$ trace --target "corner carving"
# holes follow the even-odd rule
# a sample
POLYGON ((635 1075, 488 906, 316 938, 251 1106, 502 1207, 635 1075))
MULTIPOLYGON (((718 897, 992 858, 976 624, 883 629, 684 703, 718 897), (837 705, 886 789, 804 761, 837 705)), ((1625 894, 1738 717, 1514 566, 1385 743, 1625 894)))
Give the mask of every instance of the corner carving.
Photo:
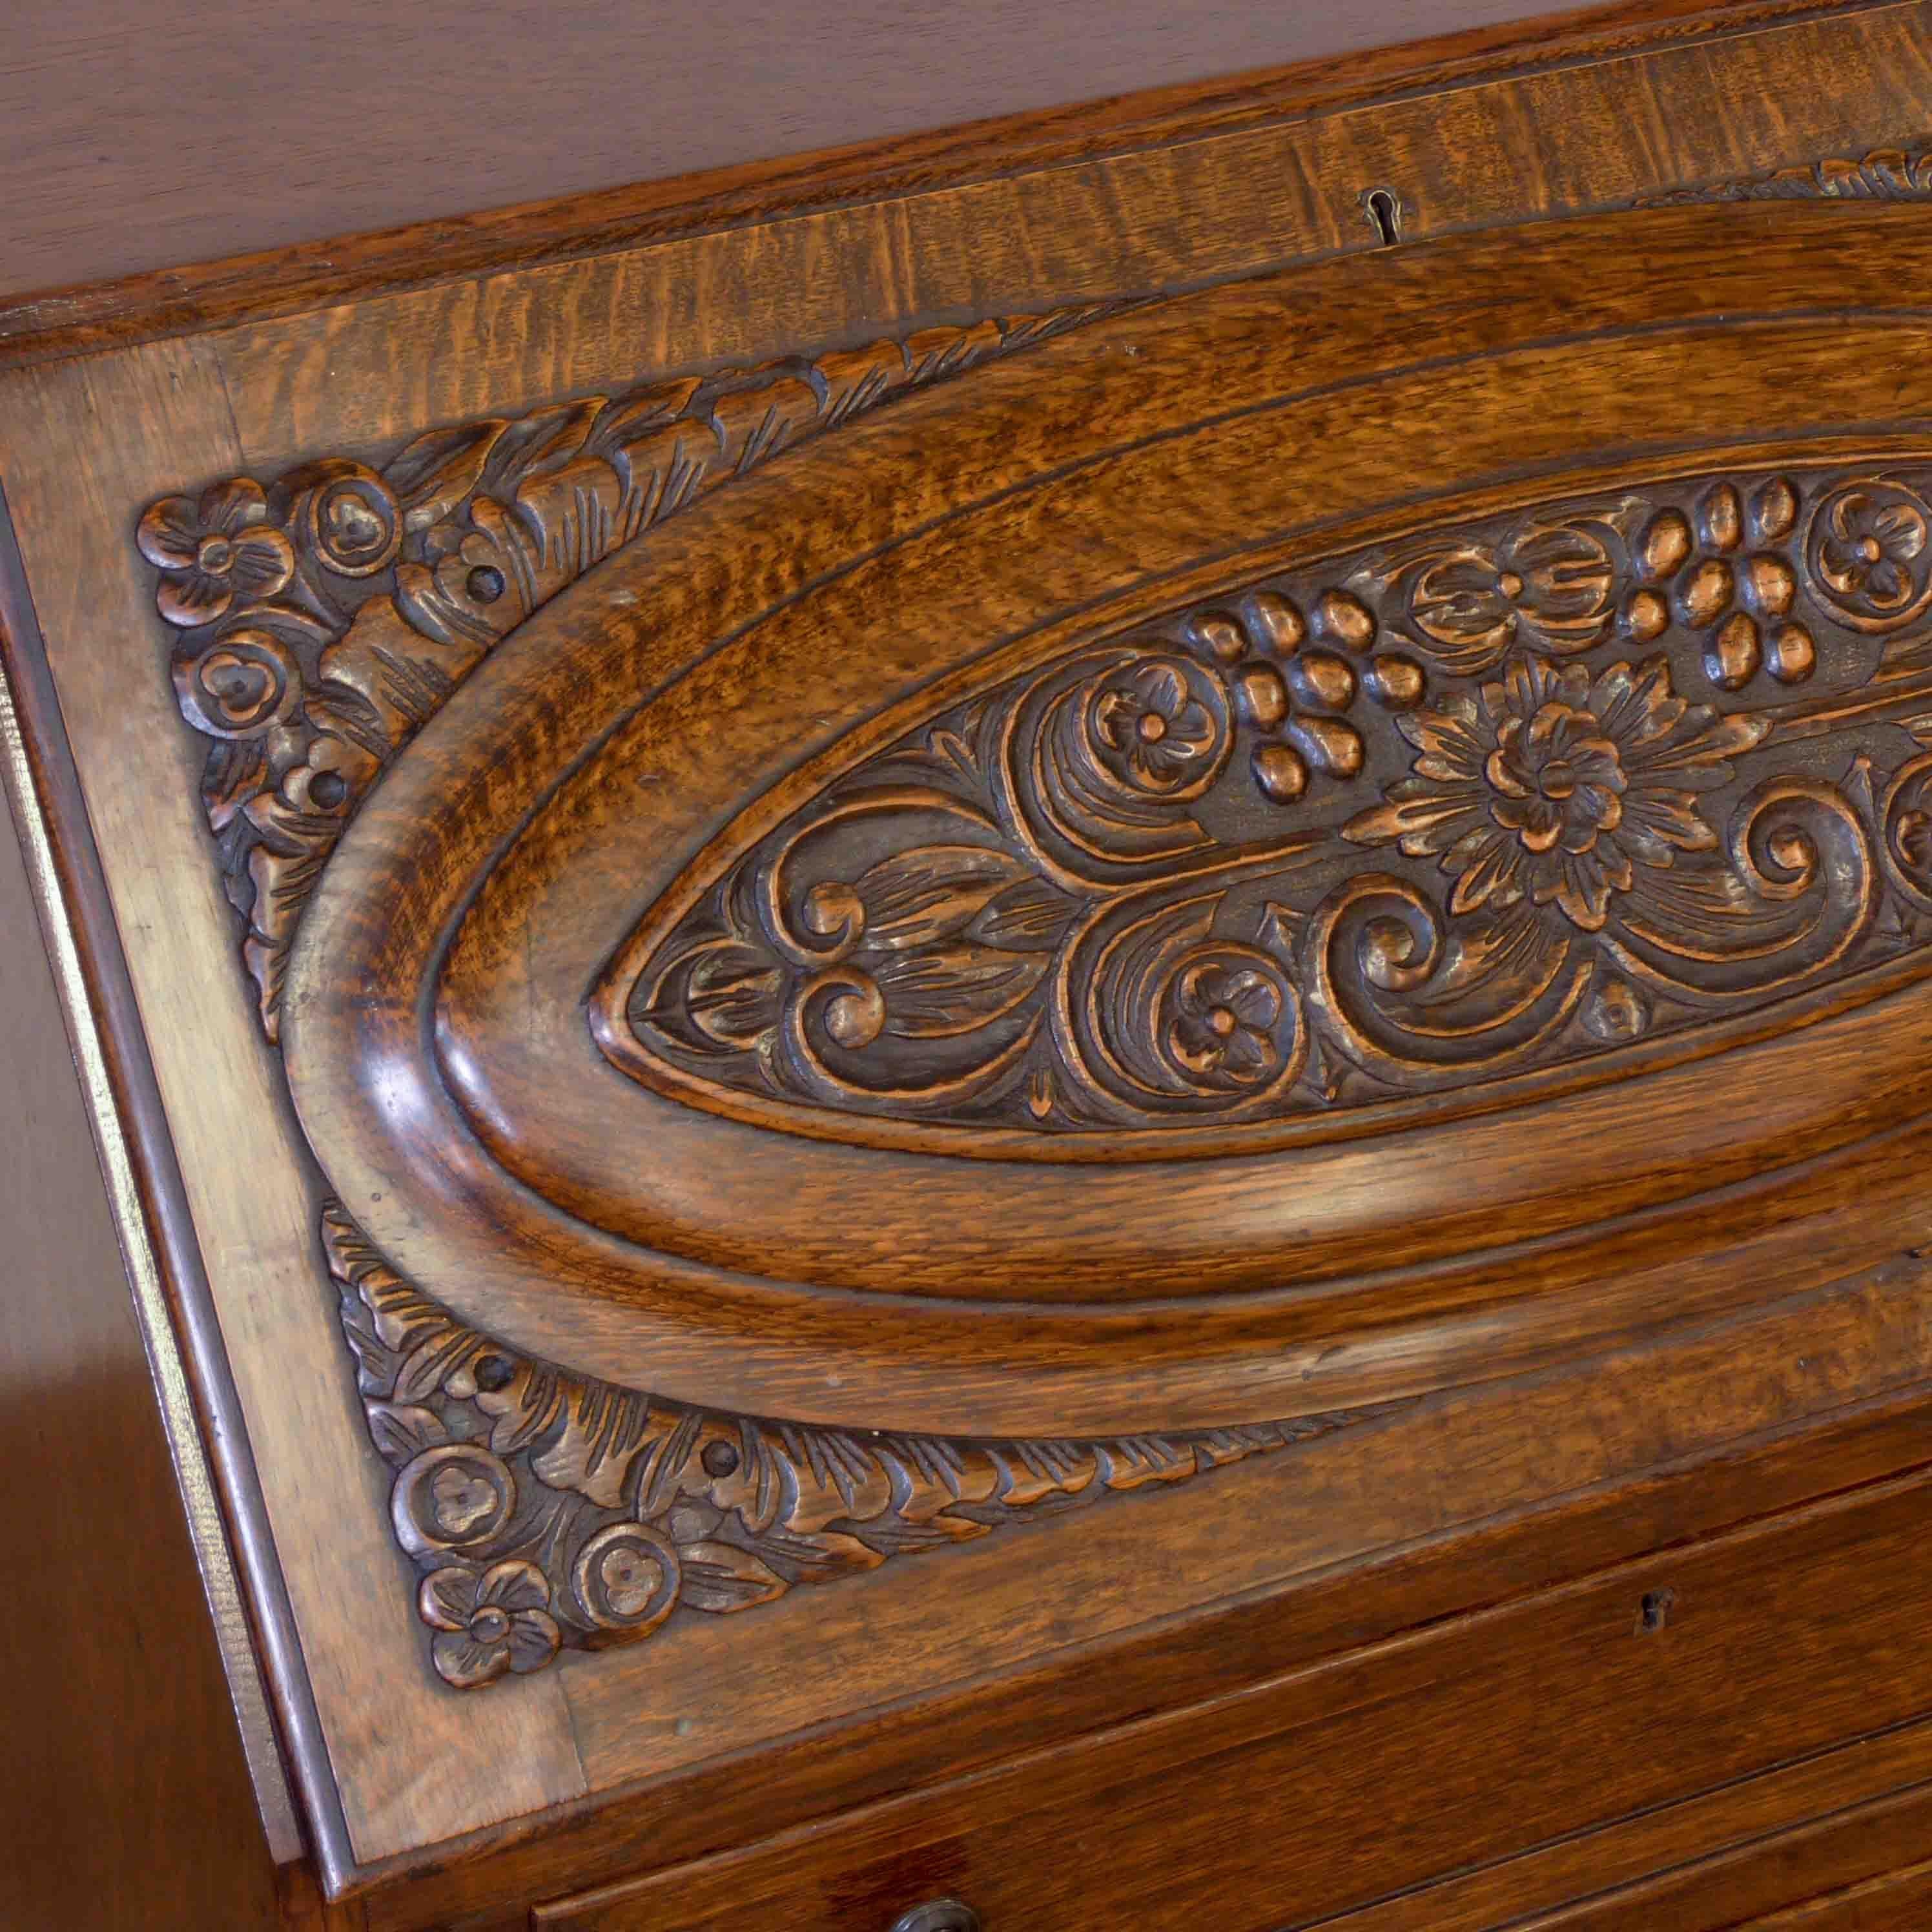
POLYGON ((154 502, 140 520, 136 542, 158 576, 157 608, 173 634, 171 667, 182 716, 208 742, 201 793, 230 899, 246 924, 243 952, 268 1037, 275 1040, 287 949, 310 890, 350 818, 386 768, 501 638, 611 552, 730 480, 888 403, 1125 307, 1114 302, 928 329, 901 339, 688 377, 430 430, 376 467, 338 456, 299 465, 268 488, 244 476, 154 502))
MULTIPOLYGON (((730 862, 598 989, 593 1016, 604 1051, 627 1072, 728 1111, 756 1103, 1054 1137, 1208 1116, 1246 1120, 1408 1096, 1622 1046, 1923 947, 1932 928, 1932 471, 1869 464, 1684 476, 1642 490, 1546 502, 1253 581, 983 690, 870 756, 730 862)), ((140 520, 183 717, 208 743, 202 795, 269 1039, 302 906, 348 820, 389 765, 504 634, 621 544, 776 454, 904 395, 1109 313, 1096 304, 671 382, 429 432, 376 467, 339 456, 159 501, 140 520)), ((730 1612, 1051 1514, 1178 1483, 1366 1420, 1384 1409, 1107 1441, 981 1442, 823 1428, 694 1408, 524 1358, 463 1323, 397 1273, 333 1203, 321 1238, 437 1672, 460 1688, 653 1632, 675 1614, 730 1612)), ((1927 164, 1871 157, 1858 179, 1927 191, 1927 164)))
POLYGON ((438 1673, 460 1689, 544 1666, 566 1646, 591 1649, 646 1637, 676 1611, 730 1613, 774 1600, 794 1588, 865 1573, 886 1562, 986 1536, 1004 1526, 1094 1504, 1131 1491, 1180 1484, 1219 1467, 1312 1440, 1406 1404, 1216 1430, 1087 1441, 979 1441, 830 1429, 706 1412, 593 1382, 518 1355, 460 1322, 391 1269, 338 1204, 329 1204, 321 1229, 373 1442, 394 1472, 390 1508, 396 1537, 420 1570, 418 1604, 438 1673))

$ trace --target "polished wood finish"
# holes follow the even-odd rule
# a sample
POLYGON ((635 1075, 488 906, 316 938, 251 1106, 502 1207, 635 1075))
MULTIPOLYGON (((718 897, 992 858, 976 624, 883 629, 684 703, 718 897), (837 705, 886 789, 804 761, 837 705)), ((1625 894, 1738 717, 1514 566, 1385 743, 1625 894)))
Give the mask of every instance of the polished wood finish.
MULTIPOLYGON (((1570 674, 1537 653, 1531 691, 1490 700, 1491 737, 1436 793, 1396 804, 1505 649, 1458 679, 1453 650, 1410 624, 1431 695, 1403 733, 1374 705, 1298 714, 1354 748, 1304 804, 1260 792, 1250 757, 1289 740, 1238 723, 1212 647, 1174 648, 1287 564, 1366 527, 1390 542, 1479 555, 1454 520, 1390 503, 1421 412, 1439 408, 1437 457, 1468 502, 1551 496, 1580 526, 1634 470, 1691 467, 1685 500, 1741 500, 1669 420, 1684 385, 1725 422, 1746 494, 1790 497, 1772 452, 1871 418, 1925 293, 1904 269, 1919 211, 1684 208, 1550 229, 1527 254, 1514 238, 1420 244, 1331 272, 1257 279, 1064 332, 800 448, 629 543, 477 660, 364 604, 340 644, 324 648, 373 712, 398 662, 461 682, 356 810, 376 760, 308 699, 314 770, 343 788, 340 844, 231 840, 236 869, 301 911, 278 1034, 309 1144, 376 1246, 424 1291, 529 1354, 679 1401, 821 1422, 1046 1437, 1257 1421, 1411 1394, 1652 1318, 1660 1256, 1680 1307, 1745 1280, 1729 1260, 1713 1271, 1703 1246, 1750 1234, 1842 1270, 1916 1238, 1909 1122, 1924 1108, 1917 969, 1884 937, 1876 834, 1861 833, 1836 781, 1868 741, 1882 794, 1920 751, 1908 730, 1932 680, 1873 636, 1814 698, 1690 700, 1720 692, 1687 625, 1669 669, 1632 674, 1645 646, 1627 628, 1654 592, 1603 584, 1598 635, 1622 668, 1570 674), (1525 728, 1560 688, 1625 744, 1602 753, 1634 842, 1591 848, 1630 889, 1610 938, 1609 889, 1516 864, 1498 844, 1496 899, 1396 882, 1402 813, 1441 830, 1418 874, 1489 822, 1455 818, 1493 738, 1525 728), (1140 826, 1137 767, 1106 794, 1110 746, 1054 737, 1064 716, 1172 682, 1217 838, 1181 810, 1140 826), (725 1044, 698 1030, 680 944, 748 978, 804 962, 725 1044), (1706 1050, 1778 1027, 1766 993, 1816 987, 1807 1027, 1682 1066, 1700 1034, 1635 1041, 1652 998, 1745 1022, 1712 1028, 1706 1050), (1196 980, 1249 986, 1268 1013, 1236 1027, 1256 1057, 1248 1080, 1187 1044, 1196 980), (1732 850, 1816 841, 1748 912, 1756 862, 1695 855, 1720 842, 1684 800, 1732 778, 1753 802, 1726 820, 1732 850), (1410 921, 1414 1000, 1348 964, 1376 920, 1410 921), (1870 1247, 1825 1261, 1817 1220, 1852 1195, 1884 1199, 1870 1247), (970 938, 999 889, 1035 890, 1046 940, 970 938), (1871 922, 1874 991, 1893 992, 1826 1018, 1845 948, 1871 922), (723 900, 789 896, 776 942, 719 922, 723 900), (1446 370, 1430 304, 1453 289, 1460 320, 1486 344, 1446 370), (1647 270, 1582 306, 1573 291, 1602 259, 1641 254, 1647 270), (1460 946, 1521 962, 1457 998, 1460 946), (1698 1196, 1741 1184, 1776 1214, 1718 1218, 1698 1196), (877 937, 808 928, 869 892, 877 937), (845 845, 818 858, 795 833, 862 814, 845 845), (921 1090, 992 1092, 1006 1108, 942 1112, 921 1090), (995 695, 984 740, 962 746, 958 701, 995 695), (864 1036, 807 1003, 879 1001, 864 1036), (1333 453, 1297 491, 1282 448, 1333 453), (1648 431, 1612 467, 1602 452, 1634 418, 1648 431), (1746 755, 1777 727, 1802 760, 1746 755), (1720 284, 1705 266, 1728 240, 1741 252, 1720 284), (916 892, 911 924, 891 924, 895 892, 916 892), (646 1042, 623 1009, 664 1010, 646 1042), (1150 1239, 1146 1200, 1157 1189, 1163 1232, 1150 1239)), ((230 740, 215 747, 210 810, 274 826, 270 780, 238 778, 230 740)), ((1807 512, 1865 485, 1856 466, 1803 482, 1807 512)), ((620 494, 592 512, 593 463, 579 460, 568 502, 627 528, 620 494)), ((1654 494, 1630 513, 1692 549, 1690 526, 1654 494)), ((465 538, 458 568, 519 572, 508 551, 465 538)))
MULTIPOLYGON (((1922 1474, 1576 1583, 1543 1596, 1114 1731, 1102 1740, 1049 1748, 968 1784, 939 1788, 646 1880, 538 1912, 536 1924, 580 1932, 682 1932, 766 1915, 811 1931, 890 1918, 922 1897, 953 1892, 991 1922, 1074 1928, 1105 1914, 1153 1931, 1193 1922, 1208 1892, 1229 1927, 1315 1925, 1375 1890, 1395 1892, 1450 1868, 1489 1864, 1561 1830, 1676 1801, 1764 1765, 1799 1761, 1841 1737, 1922 1712, 1932 1703, 1932 1678, 1917 1663, 1926 1478, 1922 1474), (1393 1843, 1387 1804, 1420 1763, 1430 1766, 1426 1802, 1405 1809, 1393 1843), (1215 1828, 1162 1834, 1157 1862, 1139 1855, 1160 1819, 1179 1813, 1215 1828)), ((1928 1766, 1924 1738, 1886 1740, 1899 1782, 1917 1781, 1928 1766)))
MULTIPOLYGON (((646 129, 667 178, 654 180, 628 91, 621 111, 600 121, 581 93, 634 68, 611 50, 621 26, 557 22, 490 65, 490 114, 478 115, 470 87, 426 94, 417 71, 504 31, 501 8, 416 8, 405 28, 368 0, 331 0, 306 16, 310 58, 296 72, 260 73, 283 52, 266 36, 238 43, 224 14, 184 0, 169 36, 89 44, 87 9, 40 6, 16 34, 4 106, 16 131, 13 165, 28 184, 10 200, 12 249, 0 282, 0 341, 9 356, 30 356, 287 313, 339 300, 826 208, 844 202, 995 183, 1000 177, 1392 98, 1408 90, 1846 9, 1809 0, 1636 0, 1522 19, 1515 0, 1417 0, 1282 17, 1221 6, 1198 18, 1184 41, 1146 0, 1108 0, 1094 16, 1064 5, 1052 14, 893 15, 890 34, 823 11, 788 37, 783 62, 738 64, 722 90, 715 76, 731 44, 710 16, 659 9, 650 23, 653 110, 646 129), (44 69, 82 51, 99 65, 138 62, 138 81, 99 80, 148 112, 89 134, 90 158, 61 137, 68 100, 39 86, 44 69), (207 191, 210 82, 228 110, 215 124, 272 193, 227 198, 207 191), (548 124, 560 88, 573 103, 571 142, 502 141, 518 112, 548 124), (398 87, 406 106, 386 118, 370 104, 373 90, 398 87), (191 102, 198 138, 176 144, 168 122, 191 102), (352 100, 358 133, 344 139, 335 121, 352 100), (148 212, 136 239, 124 217, 131 202, 148 212), (320 156, 305 166, 290 124, 320 156), (998 118, 962 128, 941 124, 996 110, 998 118), (370 141, 371 122, 385 127, 394 150, 370 141), (50 159, 65 192, 46 193, 50 159), (1221 77, 1263 60, 1292 64, 1221 77)), ((1806 103, 1791 101, 1781 140, 1721 158, 1740 170, 1806 161, 1806 103)), ((1682 134, 1693 143, 1762 139, 1716 124, 1682 134)), ((1879 113, 1866 122, 1885 141, 1923 132, 1879 113)))
MULTIPOLYGON (((758 1899, 787 1918, 883 1916, 952 1889, 1010 1924, 1072 1898, 1198 1912, 1206 1816, 1253 1826, 1220 1876, 1243 1924, 1357 1910, 1484 1858, 1464 1912, 1552 1911, 1851 1807, 1891 1807, 1898 1834, 1840 1889, 1908 1863, 1924 1690, 1912 1654, 1932 1342, 1924 1203, 1927 446, 1895 377, 1927 326, 1921 8, 1599 21, 1372 71, 1196 93, 964 142, 872 157, 507 221, 412 275, 386 243, 338 272, 209 274, 187 299, 26 309, 0 400, 22 568, 8 646, 67 874, 139 1186, 123 1232, 173 1293, 322 1888, 351 1923, 710 1922, 758 1899), (1105 978, 1136 909, 1214 868, 1220 926, 1173 932, 1173 971, 1105 978), (1444 1801, 1365 1877, 1362 1833, 1418 1764, 1444 1801)), ((1750 1910, 1786 1910, 1772 1852, 1750 1910)))
MULTIPOLYGON (((1022 142, 1097 117, 1064 104, 1100 100, 1100 116, 1142 128, 1170 106, 1212 100, 1250 114, 1275 80, 1232 91, 1220 76, 1283 62, 1297 83, 1353 86, 1413 70, 1419 56, 1384 43, 1424 41, 1424 62, 1450 55, 1471 68, 1591 29, 1603 40, 1652 24, 1722 15, 1710 0, 1655 0, 1525 22, 1521 0, 1378 0, 1338 13, 1280 15, 1223 4, 1201 11, 1184 37, 1150 4, 1064 4, 1047 13, 994 4, 967 13, 928 4, 881 8, 855 0, 803 13, 782 4, 724 20, 688 0, 669 0, 637 21, 552 20, 541 33, 506 0, 427 0, 402 18, 368 0, 326 0, 308 10, 296 39, 236 34, 226 13, 203 0, 179 0, 141 32, 106 0, 63 6, 24 0, 14 11, 0 106, 14 134, 0 180, 10 243, 0 286, 12 292, 299 244, 428 218, 450 234, 469 224, 444 218, 595 189, 636 198, 640 180, 795 176, 830 142, 945 158, 1012 130, 1022 142), (504 139, 505 130, 555 130, 559 101, 568 102, 568 139, 504 139), (650 75, 651 111, 642 114, 626 75, 650 75), (224 196, 212 184, 245 176, 262 193, 224 196), (956 126, 991 114, 998 122, 962 133, 956 126), (122 104, 111 121, 97 111, 104 98, 122 104)), ((1749 20, 1792 10, 1757 3, 1731 10, 1749 20)))

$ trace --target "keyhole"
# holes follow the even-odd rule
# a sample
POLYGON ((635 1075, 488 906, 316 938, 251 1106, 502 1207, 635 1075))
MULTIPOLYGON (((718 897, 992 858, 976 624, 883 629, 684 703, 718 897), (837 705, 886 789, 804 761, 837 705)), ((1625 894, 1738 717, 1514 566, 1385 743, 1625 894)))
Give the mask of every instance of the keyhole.
POLYGON ((1640 1602, 1636 1628, 1639 1634, 1654 1634, 1665 1628, 1676 1605, 1676 1594, 1673 1589, 1666 1588, 1646 1593, 1640 1602))
POLYGON ((1369 220, 1377 232, 1382 246, 1392 246, 1400 240, 1402 208, 1400 200, 1393 190, 1384 186, 1366 190, 1361 199, 1369 220))

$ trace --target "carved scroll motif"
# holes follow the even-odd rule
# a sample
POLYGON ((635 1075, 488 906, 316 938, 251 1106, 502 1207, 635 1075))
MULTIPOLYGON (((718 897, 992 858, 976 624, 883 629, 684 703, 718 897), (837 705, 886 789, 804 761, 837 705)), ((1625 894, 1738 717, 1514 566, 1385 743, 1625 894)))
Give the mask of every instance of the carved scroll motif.
POLYGON ((335 1204, 325 1210, 322 1234, 374 1444, 394 1472, 391 1504, 394 1533, 421 1572, 418 1604, 438 1673, 461 1689, 543 1666, 565 1646, 596 1648, 647 1636, 679 1610, 723 1614, 774 1600, 795 1586, 857 1575, 896 1557, 948 1547, 1024 1519, 1090 1505, 1118 1493, 1182 1483, 1225 1465, 1318 1437, 1405 1404, 1188 1433, 1081 1441, 976 1442, 814 1427, 706 1412, 583 1378, 516 1354, 460 1323, 393 1271, 335 1204))
POLYGON ((780 1125, 801 1105, 908 1121, 1073 1132, 1312 1112, 1567 1060, 1766 1002, 1919 944, 1928 936, 1923 747, 1932 737, 1932 648, 1911 630, 1932 604, 1932 518, 1924 472, 1783 470, 1540 506, 1472 528, 1443 530, 1252 586, 1008 680, 868 758, 732 863, 644 960, 623 964, 593 1004, 606 1052, 635 1076, 707 1105, 756 1095, 780 1125))
POLYGON ((908 338, 557 404, 513 421, 491 418, 430 431, 376 469, 339 457, 301 465, 268 488, 244 476, 154 503, 140 522, 139 546, 160 574, 157 605, 175 636, 172 671, 182 716, 209 743, 202 793, 231 899, 248 924, 243 949, 266 1032, 274 1039, 286 952, 308 893, 347 821, 385 767, 502 636, 623 543, 775 455, 892 400, 1118 309, 1114 303, 925 331, 908 338))

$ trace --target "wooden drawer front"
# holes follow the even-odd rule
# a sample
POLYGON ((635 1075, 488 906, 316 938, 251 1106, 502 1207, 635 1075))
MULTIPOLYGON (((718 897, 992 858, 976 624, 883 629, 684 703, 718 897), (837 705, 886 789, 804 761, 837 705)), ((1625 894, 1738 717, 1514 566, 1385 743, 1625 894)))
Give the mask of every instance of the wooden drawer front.
POLYGON ((1932 1708, 1932 1651, 1924 1641, 1932 1565, 1924 1532, 1932 1480, 1922 1473, 1349 1655, 1252 1690, 1038 1754, 1010 1768, 869 1808, 843 1820, 539 1909, 533 1922, 556 1932, 692 1932, 761 1919, 798 1932, 883 1932, 905 1908, 950 1893, 975 1907, 987 1932, 1082 1932, 1111 1920, 1144 1932, 1194 1927, 1210 1899, 1217 1932, 1300 1926, 1450 1871, 1506 1858, 1551 1838, 1664 1804, 1932 1708))

